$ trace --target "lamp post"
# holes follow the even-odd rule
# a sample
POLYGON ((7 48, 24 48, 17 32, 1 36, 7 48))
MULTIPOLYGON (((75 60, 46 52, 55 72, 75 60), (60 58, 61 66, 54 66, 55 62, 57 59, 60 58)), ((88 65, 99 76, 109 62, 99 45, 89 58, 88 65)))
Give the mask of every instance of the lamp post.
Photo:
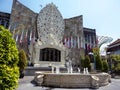
POLYGON ((94 70, 96 70, 96 65, 95 54, 94 56, 93 52, 89 52, 88 54, 93 56, 94 64, 94 70))

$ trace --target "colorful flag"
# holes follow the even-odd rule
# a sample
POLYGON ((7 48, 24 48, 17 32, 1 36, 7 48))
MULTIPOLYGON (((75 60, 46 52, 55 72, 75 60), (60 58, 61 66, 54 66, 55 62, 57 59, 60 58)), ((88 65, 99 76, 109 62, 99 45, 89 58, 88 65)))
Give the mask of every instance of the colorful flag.
POLYGON ((27 40, 27 36, 28 32, 26 30, 25 38, 24 40, 26 41, 24 41, 26 44, 27 40))
POLYGON ((70 47, 70 41, 68 36, 67 41, 67 45, 69 49, 70 47))
POLYGON ((80 48, 80 40, 78 35, 77 37, 78 49, 80 48))
POLYGON ((81 46, 80 44, 81 48, 84 48, 84 43, 82 35, 80 38, 80 42, 81 46))
POLYGON ((12 37, 14 38, 15 32, 15 26, 13 29, 12 37))

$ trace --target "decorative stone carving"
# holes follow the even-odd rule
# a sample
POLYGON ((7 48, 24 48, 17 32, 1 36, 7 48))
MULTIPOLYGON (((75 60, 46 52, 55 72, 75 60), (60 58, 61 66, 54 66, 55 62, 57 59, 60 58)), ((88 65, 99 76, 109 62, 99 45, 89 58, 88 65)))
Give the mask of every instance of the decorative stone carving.
POLYGON ((57 44, 57 45, 62 41, 62 37, 64 33, 64 21, 61 14, 60 13, 56 6, 52 3, 47 5, 45 5, 47 6, 43 8, 40 12, 38 16, 37 23, 38 36, 40 41, 44 44, 57 44))

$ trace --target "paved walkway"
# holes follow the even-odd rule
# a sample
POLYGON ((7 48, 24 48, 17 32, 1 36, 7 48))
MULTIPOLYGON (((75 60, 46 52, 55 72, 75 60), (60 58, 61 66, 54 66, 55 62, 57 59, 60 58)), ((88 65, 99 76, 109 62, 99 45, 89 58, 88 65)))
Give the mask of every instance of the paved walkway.
MULTIPOLYGON (((75 89, 61 88, 54 88, 44 87, 36 86, 30 82, 33 80, 34 76, 25 76, 24 78, 19 80, 19 86, 17 90, 94 90, 92 89, 87 88, 83 88, 77 89, 79 88, 75 89)), ((112 79, 112 81, 109 85, 105 86, 99 88, 98 90, 120 90, 120 79, 112 79)))

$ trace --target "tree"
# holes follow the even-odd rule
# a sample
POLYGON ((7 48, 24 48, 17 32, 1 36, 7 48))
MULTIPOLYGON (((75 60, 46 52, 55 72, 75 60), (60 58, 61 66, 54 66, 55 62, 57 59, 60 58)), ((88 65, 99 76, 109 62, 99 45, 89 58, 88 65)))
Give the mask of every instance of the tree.
POLYGON ((108 72, 109 68, 108 63, 106 60, 103 60, 103 72, 108 72))
POLYGON ((111 55, 111 60, 112 60, 111 64, 115 67, 113 69, 112 67, 112 71, 116 74, 119 74, 120 76, 120 55, 111 55))
POLYGON ((115 68, 115 73, 120 75, 120 64, 119 62, 115 68))
POLYGON ((111 55, 111 58, 112 62, 110 64, 115 67, 112 68, 112 71, 116 74, 120 74, 120 55, 111 55))
POLYGON ((96 62, 95 61, 96 65, 96 70, 98 70, 102 71, 103 67, 102 61, 99 55, 98 54, 95 58, 96 62))
POLYGON ((88 55, 86 55, 84 61, 84 66, 82 67, 87 68, 89 69, 87 70, 91 70, 91 66, 90 59, 88 55))
POLYGON ((22 74, 27 64, 27 59, 26 54, 22 48, 19 52, 19 60, 18 65, 20 73, 20 77, 23 77, 22 74))
POLYGON ((84 67, 84 59, 85 61, 84 56, 80 56, 80 61, 81 67, 79 68, 83 69, 84 67))
POLYGON ((16 44, 13 38, 12 39, 12 34, 6 29, 2 26, 0 26, 0 90, 14 90, 18 85, 19 73, 19 69, 17 65, 19 60, 17 46, 16 48, 16 44))

